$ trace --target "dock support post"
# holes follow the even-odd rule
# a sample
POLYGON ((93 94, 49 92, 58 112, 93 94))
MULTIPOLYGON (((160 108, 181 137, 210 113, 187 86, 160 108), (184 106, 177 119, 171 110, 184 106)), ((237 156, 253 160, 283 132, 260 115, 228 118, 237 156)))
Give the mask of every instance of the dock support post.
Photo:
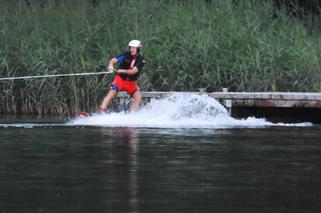
MULTIPOLYGON (((229 114, 231 115, 232 113, 232 100, 230 99, 225 99, 224 102, 225 107, 227 108, 229 114)), ((223 93, 227 93, 228 92, 228 88, 224 88, 222 89, 223 93)))

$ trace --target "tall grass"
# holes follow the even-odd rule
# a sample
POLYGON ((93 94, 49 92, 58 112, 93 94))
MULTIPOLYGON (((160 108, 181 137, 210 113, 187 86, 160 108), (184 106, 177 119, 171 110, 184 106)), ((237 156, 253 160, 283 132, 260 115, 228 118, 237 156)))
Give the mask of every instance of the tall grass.
MULTIPOLYGON (((136 37, 144 42, 143 52, 148 62, 138 83, 144 91, 159 90, 195 91, 199 88, 205 88, 209 91, 215 91, 227 86, 232 91, 288 91, 317 92, 321 91, 321 43, 320 30, 307 20, 289 18, 283 9, 276 11, 271 3, 264 1, 241 1, 235 6, 231 0, 213 0, 209 3, 202 1, 150 1, 146 0, 102 1, 95 7, 87 0, 45 1, 43 7, 35 0, 28 6, 22 1, 17 0, 11 1, 0 0, 0 77, 15 76, 101 71, 111 57, 125 50, 128 41, 136 37)), ((112 80, 111 76, 85 77, 57 78, 37 80, 0 82, 0 112, 16 114, 71 114, 79 110, 94 110, 100 103, 112 80)))

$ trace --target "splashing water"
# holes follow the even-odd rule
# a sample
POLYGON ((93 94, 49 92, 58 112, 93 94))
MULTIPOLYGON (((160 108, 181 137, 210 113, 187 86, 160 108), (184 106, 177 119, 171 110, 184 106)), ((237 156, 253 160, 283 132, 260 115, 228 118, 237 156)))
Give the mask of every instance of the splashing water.
POLYGON ((311 126, 311 123, 288 124, 278 123, 273 123, 269 122, 264 119, 259 119, 252 117, 245 119, 235 119, 230 116, 227 111, 219 102, 205 94, 201 95, 190 93, 174 93, 170 96, 163 99, 152 99, 150 103, 140 109, 139 111, 131 113, 114 113, 99 115, 94 115, 90 117, 73 119, 69 121, 66 125, 85 125, 99 126, 122 127, 137 127, 160 128, 226 128, 249 127, 280 126, 311 126))

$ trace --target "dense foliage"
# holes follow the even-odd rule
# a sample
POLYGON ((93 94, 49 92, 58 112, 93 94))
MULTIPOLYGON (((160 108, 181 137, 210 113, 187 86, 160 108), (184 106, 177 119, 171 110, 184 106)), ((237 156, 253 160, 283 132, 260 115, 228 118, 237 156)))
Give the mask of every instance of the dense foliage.
MULTIPOLYGON (((129 40, 135 38, 143 41, 143 53, 148 62, 138 83, 144 91, 159 90, 196 91, 200 88, 205 88, 209 91, 217 91, 224 87, 228 87, 230 91, 304 91, 321 92, 321 43, 320 30, 315 21, 315 17, 307 13, 302 13, 299 18, 289 12, 289 8, 271 1, 237 1, 233 0, 183 1, 176 0, 158 1, 139 0, 109 1, 68 0, 64 1, 22 1, 16 0, 10 1, 0 0, 0 77, 100 71, 104 69, 108 59, 125 50, 129 40)), ((79 110, 94 110, 100 102, 112 81, 112 76, 93 76, 89 77, 78 77, 12 81, 0 82, 0 113, 69 114, 79 110)))

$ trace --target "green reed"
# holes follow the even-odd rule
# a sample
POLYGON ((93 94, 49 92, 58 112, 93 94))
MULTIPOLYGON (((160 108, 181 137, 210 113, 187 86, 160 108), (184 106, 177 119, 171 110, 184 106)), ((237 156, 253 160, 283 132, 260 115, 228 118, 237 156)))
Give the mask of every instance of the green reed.
MULTIPOLYGON (((89 0, 67 1, 47 0, 41 7, 38 1, 32 1, 29 7, 22 1, 10 1, 0 0, 0 77, 102 71, 110 58, 125 50, 129 40, 136 38, 143 40, 143 52, 148 62, 139 81, 142 90, 146 91, 157 90, 196 91, 200 88, 205 88, 209 91, 217 91, 224 87, 228 87, 230 91, 300 91, 321 92, 321 86, 321 42, 320 31, 308 17, 301 19, 290 18, 282 9, 276 11, 271 3, 256 1, 241 1, 237 6, 230 0, 212 0, 211 4, 204 1, 150 1, 144 0, 102 1, 94 7, 89 0)), ((112 80, 112 76, 93 76, 89 77, 76 77, 0 82, 0 112, 15 114, 48 114, 71 115, 78 110, 94 110, 100 103, 112 80)))

